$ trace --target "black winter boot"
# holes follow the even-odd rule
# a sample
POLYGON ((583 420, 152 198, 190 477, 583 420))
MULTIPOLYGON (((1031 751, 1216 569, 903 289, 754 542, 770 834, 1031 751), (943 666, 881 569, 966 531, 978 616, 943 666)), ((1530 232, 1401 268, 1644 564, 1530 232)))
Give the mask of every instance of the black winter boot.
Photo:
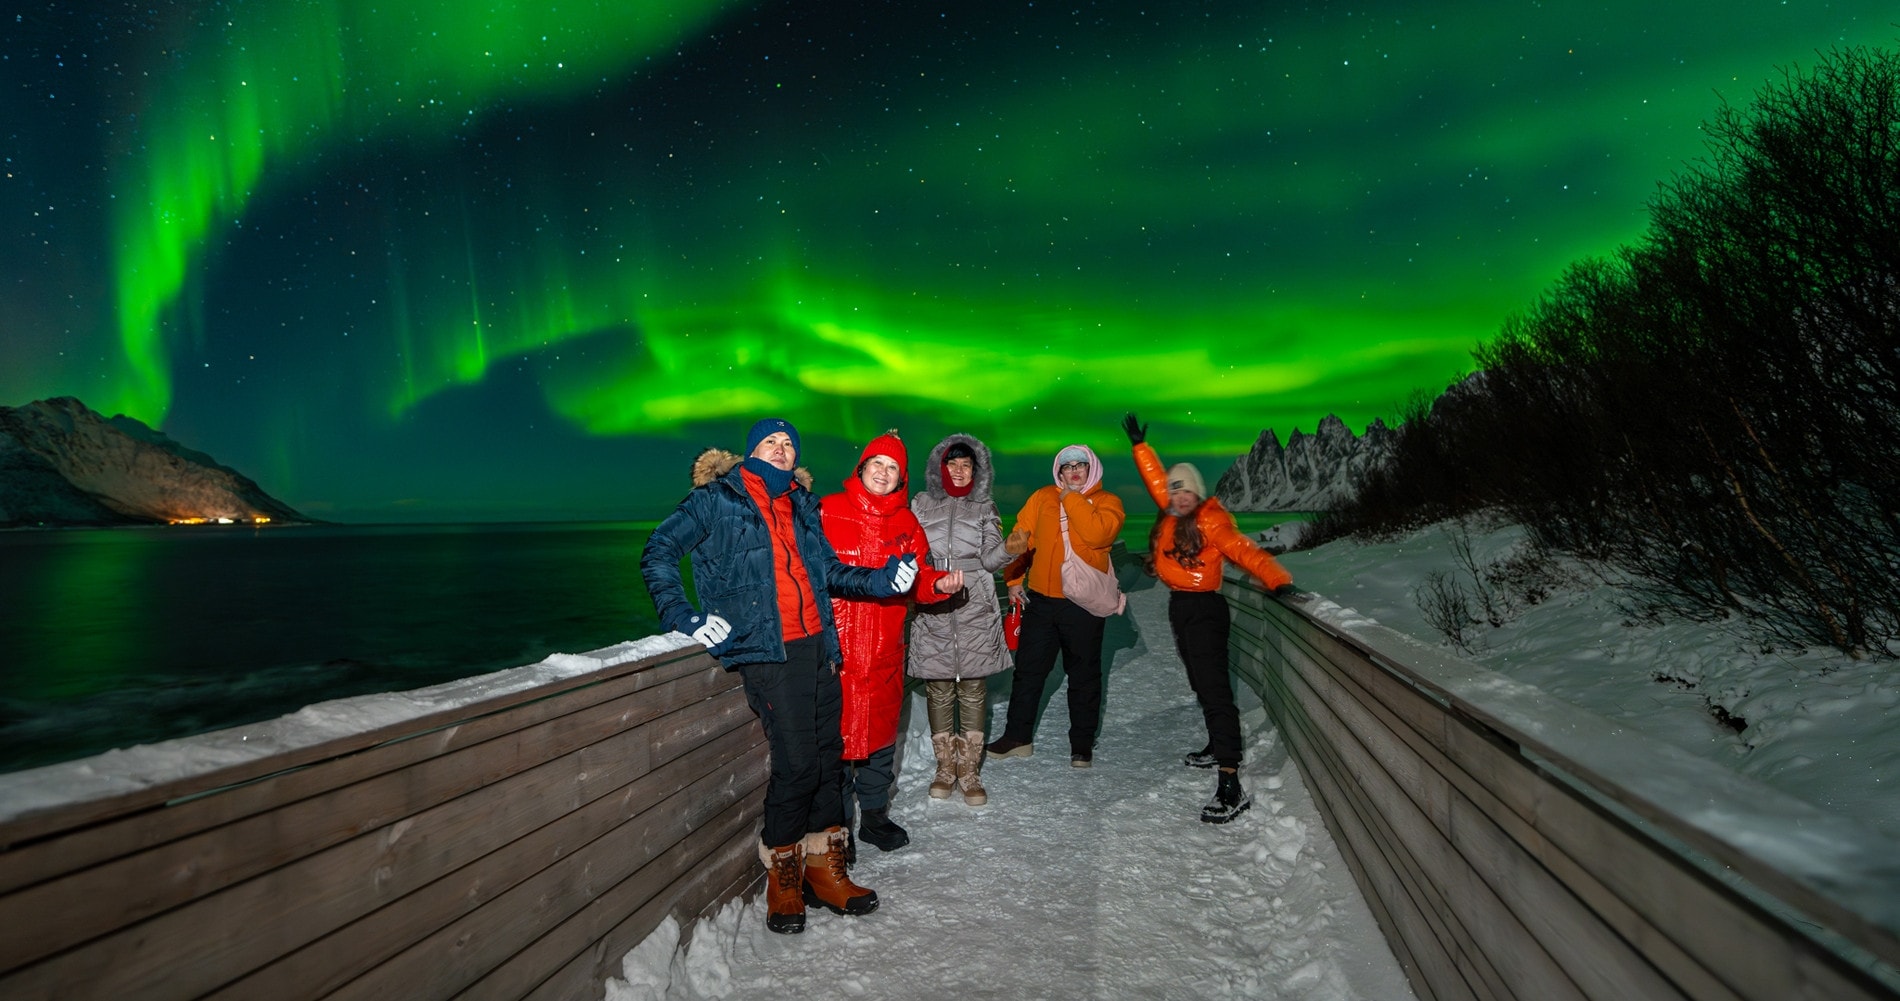
POLYGON ((861 811, 861 821, 857 836, 864 842, 885 851, 893 851, 908 844, 910 839, 906 830, 888 818, 888 808, 871 809, 867 807, 861 811))
POLYGON ((1229 822, 1250 807, 1251 798, 1241 787, 1236 770, 1221 768, 1218 773, 1218 784, 1214 795, 1203 808, 1200 819, 1204 822, 1220 824, 1229 822))
POLYGON ((1211 768, 1217 764, 1217 760, 1212 752, 1211 745, 1198 751, 1188 753, 1184 757, 1184 764, 1189 767, 1200 768, 1211 768))
POLYGON ((1029 757, 1033 755, 1033 743, 1016 740, 1004 735, 984 746, 991 758, 1029 757))

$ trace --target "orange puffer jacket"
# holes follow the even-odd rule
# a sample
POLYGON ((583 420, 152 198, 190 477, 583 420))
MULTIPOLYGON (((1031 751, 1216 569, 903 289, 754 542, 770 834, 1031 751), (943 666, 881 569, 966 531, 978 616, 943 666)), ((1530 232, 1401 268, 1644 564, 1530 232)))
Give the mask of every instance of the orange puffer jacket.
POLYGON ((1092 567, 1113 574, 1110 552, 1126 518, 1120 499, 1097 484, 1088 491, 1063 494, 1055 485, 1043 487, 1030 495, 1019 513, 1011 532, 1027 528, 1031 534, 1026 571, 1021 557, 1005 569, 1006 582, 1012 586, 1026 579, 1030 591, 1053 597, 1065 597, 1061 584, 1061 566, 1066 556, 1061 528, 1062 515, 1068 514, 1070 547, 1092 567))
POLYGON ((1182 591, 1218 591, 1222 581, 1223 558, 1231 560, 1272 589, 1292 582, 1291 575, 1269 554, 1239 532, 1232 518, 1216 498, 1206 498, 1192 516, 1202 538, 1202 548, 1194 559, 1199 564, 1189 568, 1171 555, 1177 519, 1167 513, 1170 504, 1166 469, 1152 447, 1144 443, 1134 445, 1134 460, 1145 486, 1162 511, 1160 528, 1154 537, 1153 563, 1156 575, 1169 588, 1182 591))

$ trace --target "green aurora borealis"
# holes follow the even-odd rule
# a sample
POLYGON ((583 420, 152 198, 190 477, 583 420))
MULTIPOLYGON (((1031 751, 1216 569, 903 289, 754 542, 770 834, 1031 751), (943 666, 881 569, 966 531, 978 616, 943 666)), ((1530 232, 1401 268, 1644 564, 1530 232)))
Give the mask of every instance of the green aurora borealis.
POLYGON ((6 150, 0 204, 11 226, 0 294, 0 404, 66 394, 143 420, 247 473, 297 508, 343 520, 653 516, 684 489, 686 459, 704 443, 735 447, 752 419, 773 412, 797 421, 825 490, 871 434, 899 426, 917 458, 945 430, 976 432, 1039 483, 1052 447, 1075 439, 1120 456, 1119 414, 1140 409, 1166 457, 1202 458, 1211 479, 1264 428, 1309 430, 1330 411, 1357 428, 1469 370, 1469 351, 1577 259, 1637 238, 1655 187, 1701 154, 1700 124, 1724 101, 1745 105, 1764 81, 1836 45, 1896 43, 1894 7, 1870 3, 1291 5, 1248 3, 544 3, 254 0, 22 13, 5 26, 6 150))

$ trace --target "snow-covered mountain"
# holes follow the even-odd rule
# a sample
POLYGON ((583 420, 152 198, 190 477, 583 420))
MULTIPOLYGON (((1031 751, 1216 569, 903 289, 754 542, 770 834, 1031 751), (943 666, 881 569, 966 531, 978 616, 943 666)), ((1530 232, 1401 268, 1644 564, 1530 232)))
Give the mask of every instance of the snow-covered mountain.
POLYGON ((1365 471, 1386 460, 1395 444, 1395 434, 1378 419, 1371 421, 1363 436, 1355 436, 1339 417, 1329 414, 1319 422, 1316 432, 1308 436, 1295 428, 1283 448, 1274 429, 1265 429, 1249 452, 1238 458, 1216 484, 1215 494, 1227 508, 1237 511, 1325 511, 1353 495, 1365 471))
POLYGON ((0 407, 0 526, 41 525, 99 525, 161 523, 191 520, 253 522, 310 521, 290 507, 266 494, 255 482, 131 418, 120 415, 107 420, 74 397, 60 397, 16 407, 0 407))

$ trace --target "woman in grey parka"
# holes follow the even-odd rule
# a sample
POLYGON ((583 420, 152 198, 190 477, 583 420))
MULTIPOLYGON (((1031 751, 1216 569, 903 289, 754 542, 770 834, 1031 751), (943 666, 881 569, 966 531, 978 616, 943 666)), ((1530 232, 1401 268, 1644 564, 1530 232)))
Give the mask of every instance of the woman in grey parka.
POLYGON ((993 469, 989 450, 980 440, 965 434, 951 434, 933 448, 926 464, 926 489, 915 494, 910 504, 926 535, 934 567, 977 574, 963 590, 941 602, 917 606, 909 640, 908 674, 926 681, 926 702, 937 769, 929 790, 933 798, 947 798, 959 787, 968 806, 982 806, 988 799, 979 777, 987 726, 986 678, 1011 666, 1004 640, 999 603, 992 575, 1012 560, 1003 547, 999 514, 992 499, 993 469))

